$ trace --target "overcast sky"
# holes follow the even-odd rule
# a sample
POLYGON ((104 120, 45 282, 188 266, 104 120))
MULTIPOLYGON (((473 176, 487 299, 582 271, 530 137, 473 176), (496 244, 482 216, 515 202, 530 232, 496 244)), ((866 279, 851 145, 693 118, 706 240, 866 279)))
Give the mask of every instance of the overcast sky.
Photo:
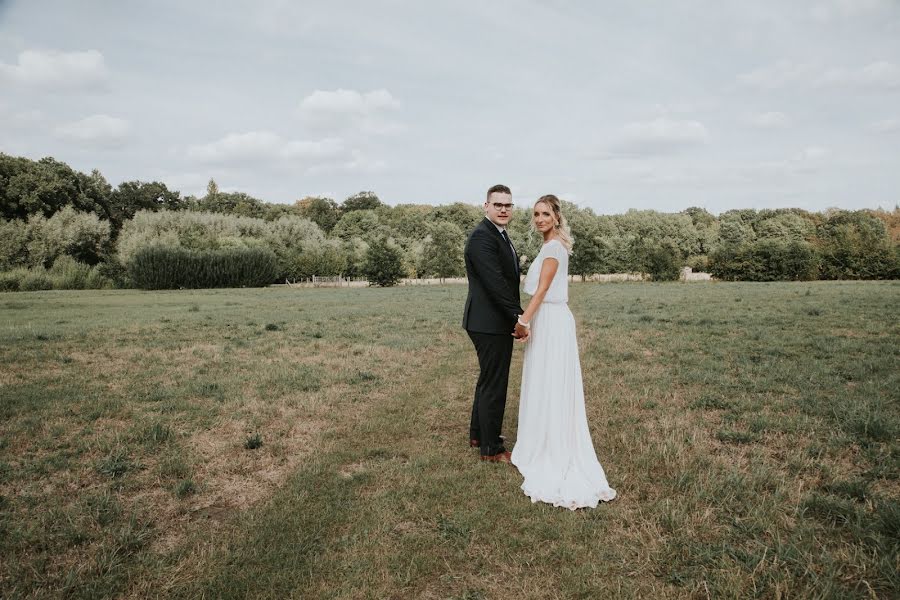
POLYGON ((98 1, 0 0, 0 152, 34 158, 52 156, 86 172, 96 167, 115 185, 126 180, 159 180, 185 194, 202 194, 210 176, 226 191, 242 191, 270 202, 290 202, 307 195, 326 195, 339 201, 360 190, 373 190, 387 203, 481 203, 485 189, 496 182, 510 184, 517 204, 531 204, 540 194, 553 193, 601 213, 620 213, 632 208, 676 211, 698 205, 716 213, 733 208, 799 207, 807 209, 880 207, 892 209, 900 200, 900 0, 608 1, 367 1, 98 1))

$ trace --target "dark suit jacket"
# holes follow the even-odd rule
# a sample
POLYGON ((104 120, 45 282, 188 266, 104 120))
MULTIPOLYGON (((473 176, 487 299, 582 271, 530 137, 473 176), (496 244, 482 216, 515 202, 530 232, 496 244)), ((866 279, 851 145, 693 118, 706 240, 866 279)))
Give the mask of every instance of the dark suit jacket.
POLYGON ((520 306, 519 277, 509 246, 490 219, 484 218, 469 235, 464 252, 468 289, 463 320, 463 327, 470 332, 497 334, 510 334, 514 329, 517 317, 524 312, 520 306))

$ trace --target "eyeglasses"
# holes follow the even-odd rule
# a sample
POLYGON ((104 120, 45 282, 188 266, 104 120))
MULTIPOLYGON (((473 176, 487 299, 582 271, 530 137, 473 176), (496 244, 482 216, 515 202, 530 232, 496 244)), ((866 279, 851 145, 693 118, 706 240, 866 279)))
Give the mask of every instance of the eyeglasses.
POLYGON ((499 212, 504 211, 510 211, 514 208, 512 203, 491 203, 494 209, 499 212))

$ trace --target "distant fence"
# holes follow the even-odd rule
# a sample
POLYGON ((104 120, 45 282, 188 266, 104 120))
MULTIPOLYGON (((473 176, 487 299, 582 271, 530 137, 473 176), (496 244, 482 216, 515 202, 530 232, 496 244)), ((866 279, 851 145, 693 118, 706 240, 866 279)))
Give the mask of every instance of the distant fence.
POLYGON ((578 282, 582 281, 589 282, 616 282, 639 281, 649 280, 649 276, 638 273, 616 273, 614 274, 596 274, 588 275, 583 278, 579 275, 569 275, 569 282, 578 282))
MULTIPOLYGON (((366 287, 370 284, 366 278, 327 277, 313 276, 314 277, 301 279, 293 281, 285 280, 284 284, 275 284, 295 288, 330 287, 366 287)), ((467 284, 467 279, 463 277, 461 278, 404 278, 399 281, 399 285, 409 286, 424 285, 459 284, 467 284)))
MULTIPOLYGON (((327 277, 312 276, 314 277, 293 281, 285 280, 285 285, 292 288, 331 287, 366 287, 370 284, 365 278, 327 277)), ((580 275, 569 275, 569 282, 578 282, 582 281, 606 283, 621 282, 646 281, 650 279, 649 275, 638 273, 613 273, 611 274, 595 274, 587 276, 583 279, 580 275)), ((410 286, 454 284, 466 284, 467 280, 464 276, 454 278, 404 278, 399 281, 399 285, 410 286)), ((709 281, 713 279, 709 273, 699 272, 694 273, 690 267, 685 267, 681 270, 679 280, 686 282, 709 281)))
POLYGON ((353 278, 338 276, 327 277, 317 276, 313 276, 310 278, 306 278, 293 281, 285 280, 285 284, 289 287, 297 287, 301 288, 316 287, 364 287, 368 286, 368 280, 364 278, 353 278))
MULTIPOLYGON (((582 281, 601 282, 618 282, 641 281, 648 281, 651 279, 649 275, 641 273, 613 273, 609 274, 596 274, 585 276, 583 280, 580 275, 569 275, 569 281, 574 282, 582 281)), ((679 280, 685 282, 710 281, 714 278, 708 273, 702 272, 693 272, 692 268, 688 267, 680 269, 679 280)))

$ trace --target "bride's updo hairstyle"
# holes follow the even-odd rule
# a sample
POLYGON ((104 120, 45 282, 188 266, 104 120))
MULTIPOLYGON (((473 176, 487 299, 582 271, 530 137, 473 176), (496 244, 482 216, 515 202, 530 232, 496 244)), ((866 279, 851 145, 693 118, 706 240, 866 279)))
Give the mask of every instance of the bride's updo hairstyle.
MULTIPOLYGON (((554 225, 558 238, 565 248, 571 254, 573 246, 573 240, 570 229, 564 216, 561 212, 561 202, 555 195, 549 194, 539 198, 535 204, 544 203, 549 206, 554 217, 554 225)), ((533 219, 532 221, 532 228, 534 229, 533 219)))

